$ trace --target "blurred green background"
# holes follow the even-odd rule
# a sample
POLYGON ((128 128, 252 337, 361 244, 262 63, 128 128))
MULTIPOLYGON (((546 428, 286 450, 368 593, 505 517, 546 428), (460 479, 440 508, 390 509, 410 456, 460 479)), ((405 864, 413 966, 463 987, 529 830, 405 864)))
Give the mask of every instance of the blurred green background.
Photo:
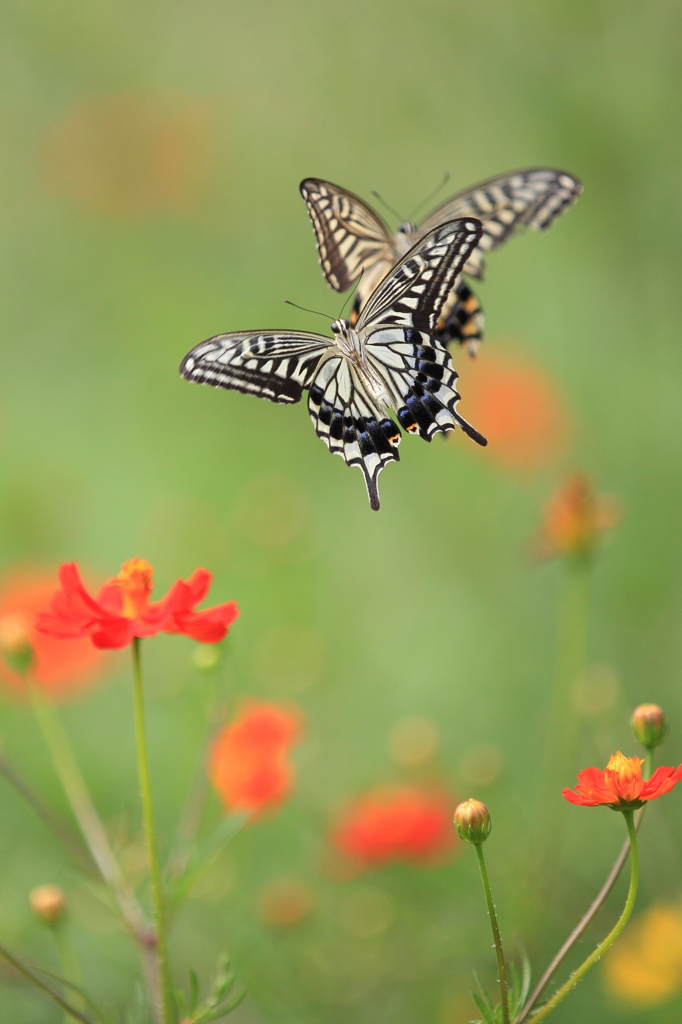
MULTIPOLYGON (((539 972, 596 891, 623 839, 617 815, 561 806, 565 840, 557 885, 539 922, 523 910, 552 674, 561 564, 534 565, 527 552, 547 498, 569 469, 580 468, 621 501, 624 516, 595 566, 589 661, 618 683, 582 724, 582 747, 573 769, 604 762, 617 746, 636 754, 627 722, 632 707, 643 700, 661 702, 673 723, 663 762, 682 761, 682 530, 682 348, 679 343, 681 6, 665 0, 537 3, 521 0, 292 3, 7 0, 0 15, 2 323, 0 545, 4 568, 78 560, 93 580, 115 573, 123 560, 138 554, 154 563, 159 591, 200 564, 215 572, 211 601, 237 599, 243 613, 228 642, 223 681, 228 702, 244 694, 298 702, 308 720, 295 793, 279 814, 243 832, 202 880, 177 921, 170 950, 179 975, 191 964, 206 979, 221 948, 230 949, 250 994, 234 1024, 276 1021, 460 1024, 474 1017, 472 968, 494 980, 489 934, 472 850, 435 869, 394 866, 342 883, 324 871, 326 828, 339 799, 379 782, 437 776, 458 796, 485 798, 495 818, 488 858, 505 936, 519 931, 539 972), (551 379, 575 427, 560 452, 532 471, 518 471, 458 436, 428 446, 406 439, 400 463, 381 475, 382 511, 370 513, 360 474, 327 455, 301 406, 290 409, 183 383, 176 368, 189 347, 218 331, 275 326, 321 330, 320 319, 281 304, 285 298, 338 315, 341 303, 321 277, 298 181, 307 175, 329 178, 367 197, 376 188, 406 216, 449 170, 453 189, 512 168, 536 164, 564 167, 584 180, 585 196, 545 237, 528 233, 491 257, 479 294, 487 313, 487 338, 478 363, 509 355, 533 365, 551 379), (273 929, 257 911, 262 887, 290 876, 310 889, 314 909, 296 929, 273 929), (438 725, 439 745, 430 764, 412 770, 394 762, 387 740, 404 716, 424 716, 438 725), (482 744, 493 745, 503 769, 488 783, 473 780, 466 754, 482 744)), ((27 891, 46 881, 62 883, 72 904, 70 925, 88 984, 101 1001, 121 1007, 133 998, 137 965, 129 945, 42 825, 0 780, 0 938, 56 970, 52 947, 27 908, 27 891)), ((210 683, 193 666, 191 641, 166 636, 146 645, 152 765, 162 840, 167 846, 201 746, 210 683)), ((128 663, 122 654, 105 682, 63 712, 103 815, 121 844, 138 832, 128 663)), ((641 911, 681 895, 682 793, 651 807, 644 833, 641 911)), ((680 1016, 680 996, 641 1010, 608 995, 597 970, 555 1014, 564 1024, 663 1024, 680 1016)), ((0 711, 4 747, 55 807, 65 809, 29 711, 9 699, 0 711)), ((3 968, 0 1020, 46 1024, 61 1017, 3 968)), ((480 371, 458 352, 463 414, 467 416, 467 375, 480 371)), ((582 950, 613 921, 623 885, 582 950)))

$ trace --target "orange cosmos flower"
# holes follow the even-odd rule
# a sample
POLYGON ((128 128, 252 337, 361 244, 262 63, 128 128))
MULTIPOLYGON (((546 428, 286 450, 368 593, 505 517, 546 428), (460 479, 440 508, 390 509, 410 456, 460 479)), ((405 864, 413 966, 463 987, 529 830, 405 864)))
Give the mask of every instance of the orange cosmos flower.
POLYGON ((72 639, 67 642, 57 640, 37 630, 35 617, 48 611, 54 591, 54 575, 22 568, 9 574, 0 586, 0 648, 5 652, 5 658, 0 657, 0 679, 18 692, 22 692, 23 684, 15 655, 23 648, 29 651, 26 667, 30 667, 32 680, 51 698, 61 698, 76 693, 89 683, 104 666, 105 656, 86 639, 72 639))
POLYGON ((300 735, 302 727, 302 715, 297 711, 267 702, 250 701, 243 705, 234 721, 222 729, 214 743, 209 763, 209 775, 211 782, 222 798, 227 809, 239 812, 258 812, 281 803, 290 791, 294 781, 294 770, 288 759, 289 751, 300 735))
POLYGON ((584 474, 572 474, 553 494, 545 510, 544 521, 537 542, 537 551, 541 558, 560 554, 583 556, 592 553, 601 532, 616 526, 620 519, 620 511, 614 499, 596 495, 589 477, 584 474))
POLYGON ((198 569, 185 581, 179 579, 159 602, 149 602, 153 586, 153 568, 143 559, 135 558, 123 564, 120 574, 104 583, 96 600, 87 592, 75 563, 61 565, 59 573, 61 588, 52 598, 49 612, 37 616, 37 629, 47 635, 59 639, 89 637, 96 648, 118 649, 128 646, 134 638, 150 637, 160 632, 181 633, 203 643, 216 643, 223 639, 229 627, 239 614, 236 602, 230 602, 195 612, 195 605, 203 600, 210 586, 211 574, 205 569, 198 569))
POLYGON ((377 787, 352 801, 342 814, 332 834, 332 842, 343 853, 368 865, 377 865, 393 861, 424 862, 432 861, 450 848, 455 840, 455 834, 452 824, 452 803, 444 794, 408 785, 387 785, 377 787))
POLYGON ((475 362, 461 367, 462 387, 468 420, 476 423, 489 442, 485 455, 507 469, 524 472, 537 471, 555 463, 564 451, 571 432, 570 417, 561 398, 557 387, 546 371, 523 358, 488 351, 475 362))
POLYGON ((608 805, 615 810, 628 810, 640 807, 645 803, 671 791, 682 777, 682 764, 677 768, 661 766, 654 772, 649 780, 643 780, 641 772, 642 758, 627 758, 619 751, 610 758, 604 771, 594 768, 585 769, 578 774, 578 783, 575 790, 563 789, 563 796, 571 803, 586 806, 608 805))

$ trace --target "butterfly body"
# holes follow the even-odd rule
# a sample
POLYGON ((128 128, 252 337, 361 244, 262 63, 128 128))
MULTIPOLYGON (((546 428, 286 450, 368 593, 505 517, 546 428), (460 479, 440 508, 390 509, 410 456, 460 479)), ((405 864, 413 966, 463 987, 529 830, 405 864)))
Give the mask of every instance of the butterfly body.
POLYGON ((339 319, 332 323, 332 338, 308 332, 266 331, 234 332, 213 337, 194 347, 183 359, 179 373, 188 380, 252 394, 278 403, 297 403, 308 389, 308 410, 316 432, 332 453, 340 455, 349 466, 358 466, 363 472, 372 509, 379 509, 378 475, 388 462, 399 460, 400 427, 429 441, 437 433, 461 427, 471 438, 484 445, 486 440, 457 413, 456 375, 446 348, 432 336, 443 305, 462 264, 480 239, 481 223, 473 218, 462 218, 433 229, 405 254, 367 301, 355 324, 339 319))
MULTIPOLYGON (((351 320, 356 320, 368 299, 397 262, 433 228, 454 218, 474 217, 482 221, 483 229, 479 243, 462 266, 462 272, 478 279, 483 277, 485 255, 523 227, 545 230, 582 192, 582 184, 566 172, 550 168, 533 168, 514 172, 484 181, 447 199, 420 225, 404 221, 393 234, 382 218, 356 195, 329 182, 311 178, 303 181, 300 186, 314 229, 323 273, 331 287, 344 292, 359 278, 351 320)), ((465 281, 456 280, 442 310, 435 331, 443 345, 455 340, 466 345, 474 355, 483 336, 484 315, 478 300, 465 281)))

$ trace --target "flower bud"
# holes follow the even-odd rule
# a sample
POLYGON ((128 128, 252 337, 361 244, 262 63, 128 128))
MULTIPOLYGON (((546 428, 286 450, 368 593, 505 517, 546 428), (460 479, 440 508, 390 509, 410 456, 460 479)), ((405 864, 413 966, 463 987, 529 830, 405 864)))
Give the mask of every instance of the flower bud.
POLYGON ((48 884, 33 889, 29 895, 29 903, 35 915, 39 918, 49 927, 55 927, 61 920, 66 908, 66 901, 64 891, 57 886, 48 884))
POLYGON ((662 743, 667 732, 667 725, 662 709, 656 704, 642 704, 635 709, 631 719, 631 724, 635 737, 641 744, 649 749, 653 749, 662 743))
POLYGON ((480 844, 488 838, 491 830, 491 821, 488 809, 483 803, 474 799, 470 799, 458 805, 454 813, 454 823, 459 837, 465 842, 476 845, 480 844))
POLYGON ((13 613, 9 613, 0 617, 0 650, 8 667, 21 676, 31 669, 34 659, 34 652, 23 615, 13 613))

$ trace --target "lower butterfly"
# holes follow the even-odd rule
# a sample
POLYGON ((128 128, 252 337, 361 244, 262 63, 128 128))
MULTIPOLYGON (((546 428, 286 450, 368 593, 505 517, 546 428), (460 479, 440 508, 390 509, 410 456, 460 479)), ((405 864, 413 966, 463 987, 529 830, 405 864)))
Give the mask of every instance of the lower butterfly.
POLYGON ((442 309, 463 266, 477 247, 483 230, 480 220, 466 216, 434 227, 406 253, 367 300, 354 327, 345 319, 332 322, 333 338, 314 333, 287 331, 254 331, 220 334, 196 345, 183 359, 179 372, 187 380, 246 393, 278 403, 294 404, 308 391, 308 409, 317 434, 332 453, 340 455, 349 466, 359 466, 364 476, 371 508, 379 510, 378 475, 389 462, 399 460, 400 427, 429 441, 436 433, 454 430, 457 425, 481 446, 488 442, 458 414, 457 376, 446 348, 433 336, 442 309))

